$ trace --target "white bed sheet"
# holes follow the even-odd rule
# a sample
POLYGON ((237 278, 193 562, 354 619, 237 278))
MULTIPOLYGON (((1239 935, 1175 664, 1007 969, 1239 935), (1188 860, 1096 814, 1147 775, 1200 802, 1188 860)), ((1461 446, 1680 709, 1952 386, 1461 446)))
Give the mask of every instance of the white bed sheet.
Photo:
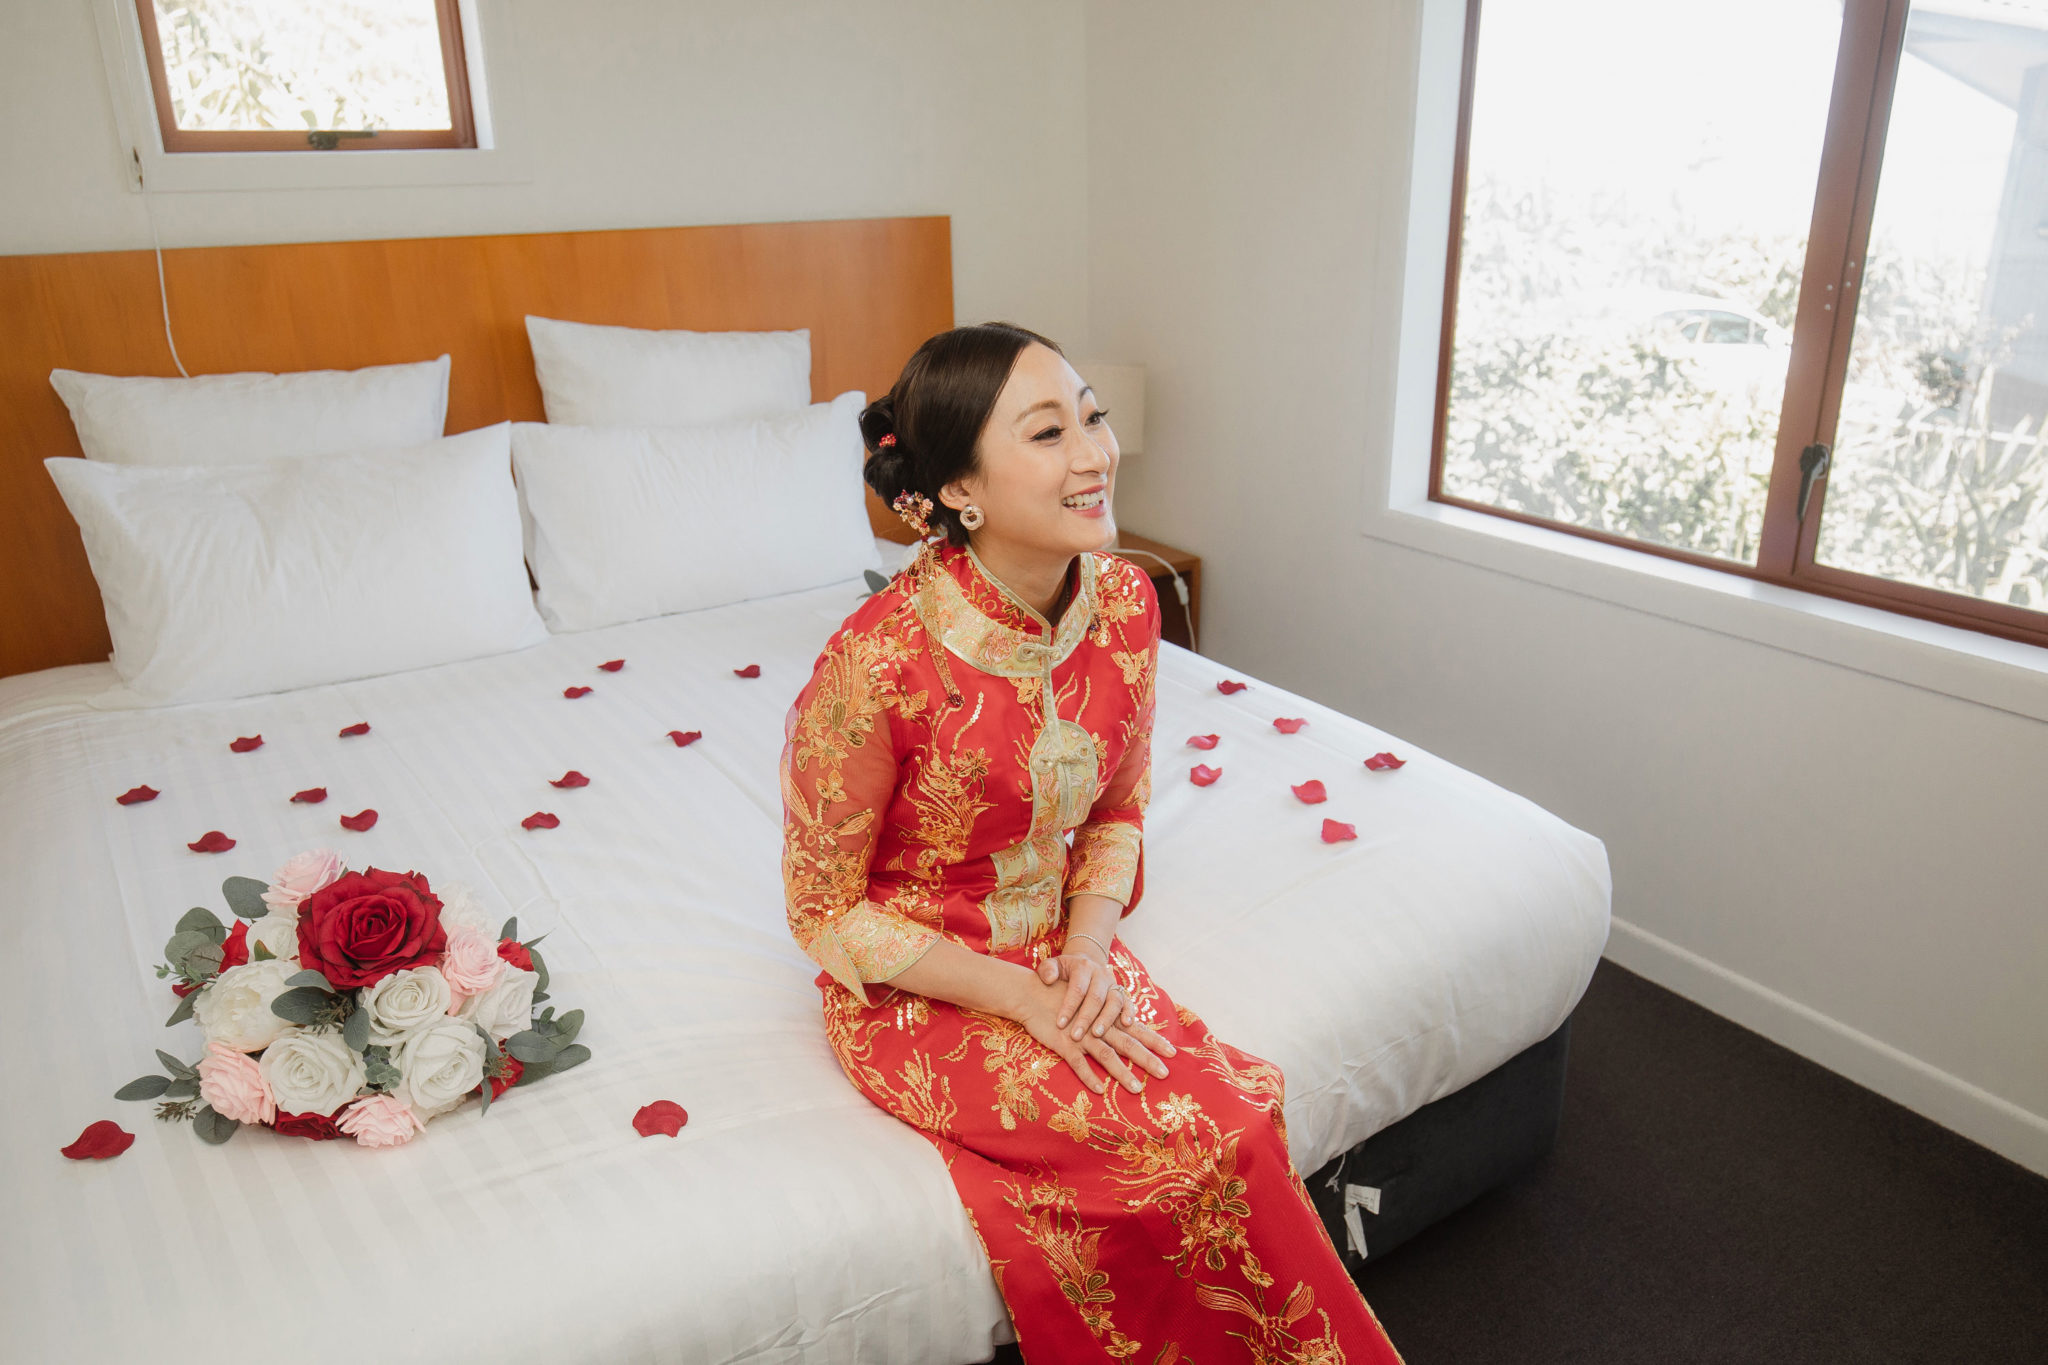
MULTIPOLYGON (((261 1352, 302 1362, 831 1361, 966 1363, 1013 1336, 981 1251, 935 1150, 852 1088, 824 1042, 813 968, 790 940, 782 911, 777 761, 784 710, 861 588, 848 585, 572 635, 514 654, 268 697, 145 711, 95 710, 112 672, 99 664, 0 680, 0 990, 9 1092, 0 1123, 0 1359, 209 1361, 261 1352), (197 1032, 161 1028, 173 1000, 151 967, 186 906, 215 905, 226 875, 266 876, 288 853, 314 846, 472 886, 494 912, 544 932, 559 1005, 585 1008, 592 1061, 479 1113, 470 1104, 388 1153, 246 1131, 219 1149, 110 1095, 153 1066, 153 1047, 196 1058, 197 1032), (56 1149, 107 1116, 139 1136, 117 1160, 70 1163, 56 1149), (679 1139, 637 1137, 630 1118, 657 1097, 679 1101, 691 1116, 679 1139), (227 855, 193 855, 184 845, 213 828, 240 841, 227 855), (338 814, 379 810, 369 833, 340 830, 338 814), (126 809, 113 796, 144 782, 163 795, 126 809), (582 791, 548 786, 569 767, 592 778, 582 791), (519 827, 537 809, 562 817, 553 831, 519 827), (308 786, 329 788, 325 805, 287 803, 308 786), (263 748, 237 756, 228 741, 261 732, 263 748), (702 729, 703 741, 678 750, 669 729, 702 729), (372 733, 344 741, 335 732, 362 719, 372 733)), ((1607 936, 1610 883, 1603 845, 1534 805, 1360 722, 1168 644, 1162 647, 1146 898, 1120 931, 1156 976, 1224 1038, 1282 1067, 1292 1156, 1302 1173, 1550 1034, 1580 999, 1607 936), (1329 785, 1328 804, 1303 807, 1287 788, 1313 775, 1329 785), (1356 842, 1320 843, 1325 814, 1357 824, 1356 842), (1399 772, 1369 773, 1361 758, 1387 748, 1410 760, 1399 772), (1185 780, 1196 760, 1225 770, 1209 789, 1185 780), (1292 737, 1269 725, 1278 714, 1311 721, 1292 737), (1223 737, 1209 754, 1182 746, 1207 731, 1223 737), (1253 682, 1234 696, 1215 690, 1223 675, 1253 682)))

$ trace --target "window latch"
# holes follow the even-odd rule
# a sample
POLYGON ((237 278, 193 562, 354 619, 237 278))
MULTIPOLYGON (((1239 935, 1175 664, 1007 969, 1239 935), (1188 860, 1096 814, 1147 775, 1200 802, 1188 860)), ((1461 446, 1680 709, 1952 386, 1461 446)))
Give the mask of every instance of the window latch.
POLYGON ((1827 472, 1830 462, 1830 448, 1825 444, 1816 443, 1805 447, 1800 457, 1799 464, 1801 478, 1797 504, 1796 520, 1803 524, 1808 508, 1810 496, 1815 482, 1827 472))
POLYGON ((321 150, 334 150, 338 148, 340 138, 373 138, 377 135, 374 129, 356 130, 326 130, 316 129, 307 132, 307 142, 311 147, 321 150))

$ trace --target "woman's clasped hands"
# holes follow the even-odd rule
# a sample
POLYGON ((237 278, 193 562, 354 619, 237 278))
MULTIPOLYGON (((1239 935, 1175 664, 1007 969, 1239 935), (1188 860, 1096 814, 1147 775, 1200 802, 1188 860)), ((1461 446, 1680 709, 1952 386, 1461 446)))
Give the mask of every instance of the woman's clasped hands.
POLYGON ((1016 1019, 1031 1035, 1063 1057, 1093 1092, 1103 1093, 1105 1087, 1087 1060, 1093 1058, 1114 1078, 1134 1092, 1144 1089, 1134 1066, 1162 1079, 1169 1073, 1163 1058, 1172 1056, 1177 1049, 1154 1029, 1139 1020, 1128 996, 1105 963, 1083 952, 1071 950, 1037 964, 1037 989, 1029 989, 1016 1019))

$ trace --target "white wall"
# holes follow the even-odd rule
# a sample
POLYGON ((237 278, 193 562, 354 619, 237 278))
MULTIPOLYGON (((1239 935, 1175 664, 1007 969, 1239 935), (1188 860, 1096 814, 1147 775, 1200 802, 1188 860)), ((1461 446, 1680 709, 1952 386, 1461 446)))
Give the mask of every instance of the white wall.
POLYGON ((1088 8, 1092 352, 1149 366, 1147 450, 1122 471, 1120 521, 1205 555, 1205 652, 1383 726, 1525 795, 1607 841, 1615 875, 1617 928, 1608 955, 2043 1172, 2048 1165, 2048 724, 1360 534, 1367 496, 1386 487, 1416 76, 1420 0, 1297 0, 1283 7, 1105 0, 1088 8))
MULTIPOLYGON (((490 72, 499 102, 514 102, 525 183, 414 188, 159 194, 155 200, 165 246, 177 246, 930 214, 952 216, 956 308, 962 320, 1014 317, 1058 337, 1086 334, 1086 189, 1081 0, 866 0, 855 6, 824 0, 697 0, 483 0, 490 49, 511 67, 490 72)), ((0 96, 11 131, 0 143, 0 254, 134 248, 150 243, 140 196, 127 191, 105 69, 88 0, 10 0, 0 7, 0 96)))

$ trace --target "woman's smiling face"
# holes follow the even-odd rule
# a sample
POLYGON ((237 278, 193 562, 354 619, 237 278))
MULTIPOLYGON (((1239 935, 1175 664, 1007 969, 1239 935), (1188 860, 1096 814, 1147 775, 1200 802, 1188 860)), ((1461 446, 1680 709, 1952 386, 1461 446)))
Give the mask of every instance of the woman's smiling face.
POLYGON ((970 538, 985 560, 992 551, 1010 562, 1057 558, 1062 563, 1075 554, 1108 548, 1117 538, 1112 502, 1119 451, 1105 412, 1098 407, 1092 390, 1060 353, 1033 342, 1020 353, 977 441, 977 473, 944 485, 939 494, 955 510, 973 502, 985 515, 984 523, 970 538))

